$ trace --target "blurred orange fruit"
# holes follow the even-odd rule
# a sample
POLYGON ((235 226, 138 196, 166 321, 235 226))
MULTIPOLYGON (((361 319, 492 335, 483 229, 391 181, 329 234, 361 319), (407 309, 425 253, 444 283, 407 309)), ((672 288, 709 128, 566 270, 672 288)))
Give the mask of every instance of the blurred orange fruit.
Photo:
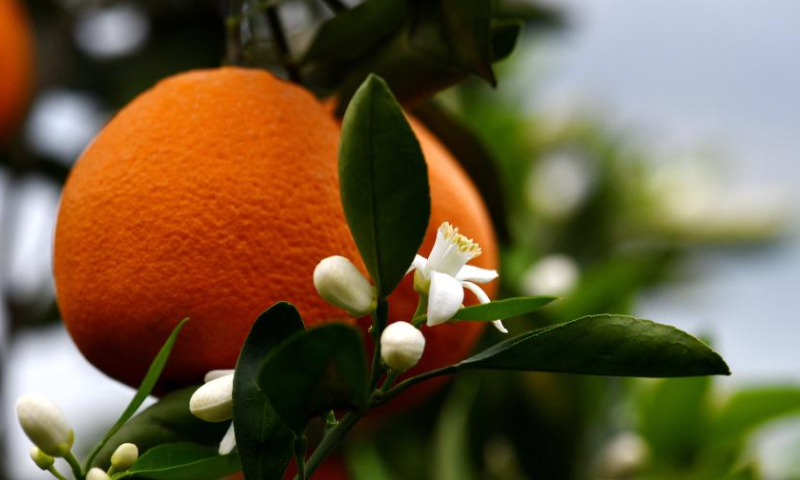
MULTIPOLYGON (((332 321, 355 322, 317 296, 311 279, 315 265, 328 255, 343 255, 362 265, 341 211, 336 163, 339 127, 326 108, 307 91, 257 69, 223 68, 179 74, 163 81, 131 102, 105 127, 77 163, 64 189, 56 228, 54 270, 59 307, 68 330, 87 359, 109 375, 131 385, 136 385, 173 327, 184 316, 192 319, 181 334, 162 378, 162 390, 200 381, 207 370, 233 367, 242 344, 256 315, 279 300, 294 302, 309 327, 332 321)), ((437 226, 446 219, 480 242, 485 253, 475 264, 488 268, 496 267, 496 248, 487 213, 473 185, 442 146, 420 126, 415 126, 430 166, 433 219, 421 254, 428 256, 437 226)), ((472 346, 484 325, 464 323, 427 330, 429 348, 421 364, 431 366, 460 360, 472 346)), ((408 278, 393 296, 392 319, 408 319, 416 307, 416 298, 408 278)))
POLYGON ((7 137, 17 125, 29 99, 32 88, 33 66, 33 42, 30 24, 22 4, 16 0, 0 0, 0 139, 7 137))

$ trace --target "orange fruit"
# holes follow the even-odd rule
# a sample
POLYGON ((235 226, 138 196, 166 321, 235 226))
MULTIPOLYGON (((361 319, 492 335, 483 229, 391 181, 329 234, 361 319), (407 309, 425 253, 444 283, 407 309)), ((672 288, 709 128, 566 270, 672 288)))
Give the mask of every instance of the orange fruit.
MULTIPOLYGON (((225 68, 179 74, 163 81, 131 102, 114 117, 79 159, 64 188, 55 234, 54 275, 61 313, 68 330, 87 359, 109 375, 135 386, 176 323, 183 317, 191 318, 178 340, 161 381, 162 390, 198 382, 207 370, 233 367, 242 344, 256 315, 279 300, 294 302, 309 327, 332 321, 355 322, 317 296, 311 279, 315 265, 329 255, 343 255, 361 265, 342 212, 338 190, 337 163, 339 127, 326 108, 304 89, 277 79, 262 70, 225 68)), ((496 251, 489 219, 474 187, 449 154, 422 127, 416 127, 430 166, 434 217, 422 253, 428 255, 437 225, 447 219, 481 242, 485 253, 476 264, 492 268, 496 265, 496 251)), ((431 365, 459 360, 471 347, 484 325, 465 323, 428 330, 429 346, 422 363, 431 365)), ((417 303, 409 281, 393 296, 392 319, 409 318, 417 303)))
POLYGON ((7 137, 17 125, 29 99, 31 91, 33 67, 33 43, 30 25, 22 4, 15 0, 0 0, 0 139, 7 137))

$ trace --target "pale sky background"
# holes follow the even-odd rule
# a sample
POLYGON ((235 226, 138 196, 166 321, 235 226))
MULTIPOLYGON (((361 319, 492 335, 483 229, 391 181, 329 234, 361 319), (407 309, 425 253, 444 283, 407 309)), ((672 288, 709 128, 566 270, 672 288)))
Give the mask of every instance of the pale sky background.
MULTIPOLYGON (((604 112, 612 125, 628 127, 646 145, 666 158, 710 149, 726 160, 733 184, 766 183, 795 192, 800 184, 800 31, 800 2, 793 0, 647 0, 559 0, 573 27, 564 35, 541 46, 520 53, 530 65, 530 76, 513 80, 522 84, 535 78, 538 88, 529 106, 561 118, 582 107, 604 112)), ((795 312, 800 311, 800 242, 795 236, 772 251, 696 253, 688 267, 701 275, 697 281, 644 297, 638 314, 711 336, 734 370, 733 382, 792 379, 800 383, 800 323, 795 312)), ((132 396, 132 391, 103 376, 85 362, 61 328, 23 335, 9 353, 2 403, 7 408, 20 395, 31 390, 46 394, 61 404, 71 422, 78 427, 78 438, 96 438, 96 432, 87 431, 95 419, 112 419, 132 396)), ((12 409, 5 408, 0 417, 0 430, 6 437, 15 479, 44 478, 27 458, 28 443, 17 426, 12 409)), ((55 204, 51 194, 43 191, 41 201, 55 204)), ((50 229, 43 214, 40 229, 50 229)))

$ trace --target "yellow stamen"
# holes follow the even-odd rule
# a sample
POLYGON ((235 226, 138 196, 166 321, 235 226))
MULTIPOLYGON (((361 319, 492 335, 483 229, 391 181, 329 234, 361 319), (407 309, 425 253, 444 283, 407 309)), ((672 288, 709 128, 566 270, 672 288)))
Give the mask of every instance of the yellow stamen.
POLYGON ((456 246, 463 253, 469 253, 472 258, 479 256, 482 252, 479 244, 471 239, 459 233, 458 228, 454 227, 448 222, 444 222, 440 227, 440 230, 447 241, 456 246))

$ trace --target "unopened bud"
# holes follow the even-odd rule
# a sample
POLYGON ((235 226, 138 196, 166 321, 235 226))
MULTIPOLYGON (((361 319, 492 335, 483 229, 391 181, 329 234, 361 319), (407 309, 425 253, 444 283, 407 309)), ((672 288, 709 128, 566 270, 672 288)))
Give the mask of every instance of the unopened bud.
POLYGON ((368 314, 376 308, 375 290, 369 282, 353 264, 346 258, 342 256, 330 256, 319 262, 314 271, 313 280, 316 289, 320 296, 328 302, 346 311, 355 317, 360 317, 368 314))
POLYGON ((221 377, 232 374, 236 371, 232 369, 218 369, 216 370, 212 370, 206 373, 204 377, 204 383, 206 383, 221 377))
POLYGON ((416 365, 419 361, 423 353, 425 345, 425 339, 421 331, 409 323, 400 321, 388 325, 381 335, 381 356, 384 362, 393 370, 399 372, 403 372, 416 365))
POLYGON ((233 400, 232 395, 234 374, 230 374, 215 379, 205 384, 195 391, 190 400, 190 409, 191 413, 202 420, 215 423, 225 421, 232 418, 233 408, 233 400))
POLYGON ((112 455, 111 460, 111 464, 114 470, 118 472, 125 471, 132 467, 138 459, 139 454, 137 446, 131 443, 124 443, 119 446, 112 455))
POLYGON ((62 411, 59 406, 43 395, 35 394, 26 394, 19 398, 16 404, 16 411, 19 422, 24 432, 34 444, 44 453, 56 457, 64 457, 70 450, 74 441, 73 433, 62 411))
POLYGON ((38 447, 35 446, 30 449, 30 456, 33 461, 40 469, 44 470, 48 470, 54 465, 55 459, 53 456, 48 455, 41 451, 38 447))
POLYGON ((106 472, 99 468, 94 467, 90 469, 86 476, 86 480, 110 480, 111 478, 106 472))

